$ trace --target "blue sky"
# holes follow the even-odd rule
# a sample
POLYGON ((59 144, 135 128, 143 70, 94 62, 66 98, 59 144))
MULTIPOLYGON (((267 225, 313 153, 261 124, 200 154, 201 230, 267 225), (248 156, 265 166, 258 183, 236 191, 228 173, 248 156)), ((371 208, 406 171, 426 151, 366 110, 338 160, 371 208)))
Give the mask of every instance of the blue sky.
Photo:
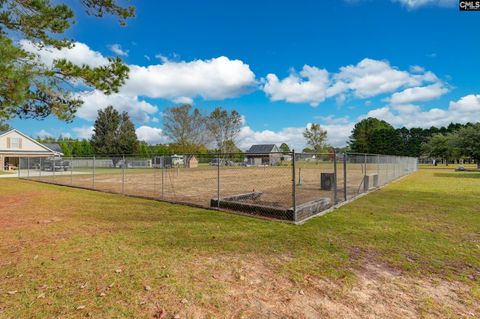
POLYGON ((56 57, 67 57, 79 63, 101 65, 105 57, 119 54, 132 69, 130 80, 117 96, 106 97, 97 92, 80 92, 86 100, 75 121, 67 124, 52 118, 44 120, 11 120, 10 124, 29 135, 88 137, 97 110, 109 104, 129 112, 134 119, 139 137, 151 143, 168 142, 162 131, 162 109, 183 102, 189 102, 206 111, 218 106, 237 110, 246 118, 238 143, 244 148, 253 143, 288 143, 298 148, 303 147, 302 132, 308 123, 318 122, 328 130, 329 140, 334 145, 344 145, 354 123, 365 116, 374 116, 387 120, 395 126, 427 126, 480 120, 480 91, 478 77, 480 66, 476 61, 480 55, 480 12, 459 12, 457 1, 445 0, 381 0, 317 1, 311 0, 283 1, 279 0, 193 1, 131 1, 136 7, 136 17, 129 20, 127 27, 120 27, 114 18, 99 19, 86 16, 77 8, 77 22, 67 34, 79 42, 75 48, 66 52, 40 52, 41 59, 47 62, 56 57))

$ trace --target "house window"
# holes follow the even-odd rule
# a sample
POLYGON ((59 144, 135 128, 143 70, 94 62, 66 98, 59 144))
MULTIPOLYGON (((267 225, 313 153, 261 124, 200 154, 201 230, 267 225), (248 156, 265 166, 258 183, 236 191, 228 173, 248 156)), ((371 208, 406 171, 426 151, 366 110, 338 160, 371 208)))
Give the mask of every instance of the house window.
POLYGON ((19 138, 11 138, 10 141, 10 148, 12 148, 19 149, 21 145, 21 139, 19 138))

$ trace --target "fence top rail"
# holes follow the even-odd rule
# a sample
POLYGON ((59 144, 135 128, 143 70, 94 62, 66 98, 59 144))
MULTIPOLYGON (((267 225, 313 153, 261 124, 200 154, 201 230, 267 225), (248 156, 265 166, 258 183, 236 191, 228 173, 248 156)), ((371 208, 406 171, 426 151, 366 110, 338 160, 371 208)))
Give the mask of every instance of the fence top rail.
MULTIPOLYGON (((170 157, 177 156, 181 157, 190 156, 194 156, 204 158, 216 158, 237 157, 260 156, 280 155, 283 156, 291 156, 295 155, 295 158, 299 158, 303 156, 332 156, 336 155, 359 156, 366 156, 370 157, 374 156, 394 158, 418 160, 418 157, 416 157, 383 154, 347 152, 301 152, 289 151, 287 152, 279 152, 257 153, 242 152, 220 153, 169 153, 167 154, 163 153, 141 154, 96 154, 80 156, 66 156, 56 157, 54 158, 73 159, 83 159, 87 160, 96 159, 123 159, 121 158, 130 159, 134 158, 143 159, 152 159, 156 157, 170 157)), ((33 158, 46 158, 44 157, 30 157, 33 158)))

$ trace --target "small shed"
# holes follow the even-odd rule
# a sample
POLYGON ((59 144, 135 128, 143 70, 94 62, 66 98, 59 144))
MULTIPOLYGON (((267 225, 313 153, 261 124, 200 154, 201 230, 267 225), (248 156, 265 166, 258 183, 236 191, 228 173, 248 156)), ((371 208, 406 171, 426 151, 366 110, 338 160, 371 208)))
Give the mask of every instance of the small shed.
POLYGON ((252 165, 274 165, 280 162, 283 155, 275 144, 261 144, 257 145, 252 145, 248 151, 246 152, 247 164, 252 165))
POLYGON ((199 163, 199 162, 197 158, 195 155, 186 155, 185 158, 185 167, 188 168, 197 168, 199 163))

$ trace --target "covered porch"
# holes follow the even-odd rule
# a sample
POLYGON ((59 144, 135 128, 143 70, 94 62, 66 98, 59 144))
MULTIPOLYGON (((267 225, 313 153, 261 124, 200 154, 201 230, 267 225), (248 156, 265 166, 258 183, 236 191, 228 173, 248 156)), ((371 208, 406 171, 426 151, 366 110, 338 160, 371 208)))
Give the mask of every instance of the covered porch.
POLYGON ((20 159, 26 158, 28 163, 28 159, 33 158, 47 158, 55 156, 53 153, 49 153, 45 152, 46 153, 24 154, 12 154, 6 153, 4 154, 0 153, 0 171, 13 172, 17 171, 20 167, 21 161, 20 159))

